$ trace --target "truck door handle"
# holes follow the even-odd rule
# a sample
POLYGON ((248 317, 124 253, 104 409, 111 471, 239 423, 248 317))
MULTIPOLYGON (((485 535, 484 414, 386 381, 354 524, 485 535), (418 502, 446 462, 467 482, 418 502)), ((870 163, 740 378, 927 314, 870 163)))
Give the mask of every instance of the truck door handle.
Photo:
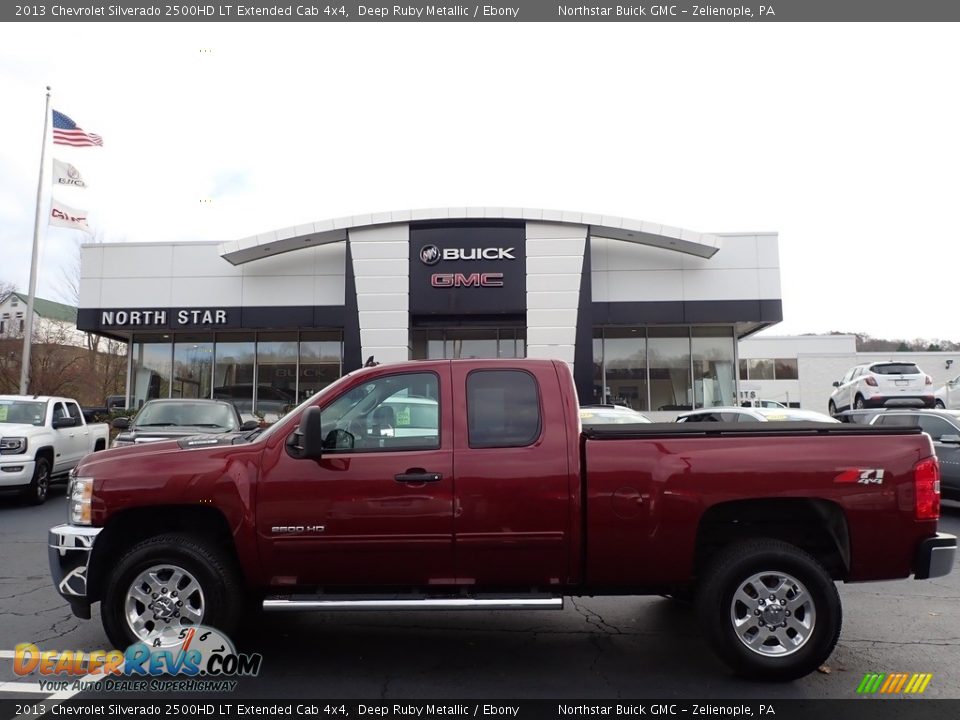
POLYGON ((421 468, 409 468, 406 472, 395 475, 395 481, 403 483, 418 483, 439 482, 443 477, 441 473, 429 472, 421 468))

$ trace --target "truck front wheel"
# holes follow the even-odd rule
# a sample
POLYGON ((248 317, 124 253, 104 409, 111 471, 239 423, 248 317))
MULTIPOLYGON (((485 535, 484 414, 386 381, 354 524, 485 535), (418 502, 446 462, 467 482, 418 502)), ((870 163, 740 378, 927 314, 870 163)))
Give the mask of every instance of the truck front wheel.
POLYGON ((796 546, 771 538, 737 542, 721 551, 711 564, 698 590, 697 607, 706 636, 718 655, 740 675, 752 679, 786 681, 804 676, 821 666, 830 656, 838 640, 842 622, 842 608, 835 584, 817 560, 796 546))
POLYGON ((180 628, 198 625, 212 626, 228 634, 235 629, 242 607, 243 590, 229 562, 199 539, 189 535, 173 534, 147 538, 122 555, 109 576, 101 604, 101 618, 106 633, 115 648, 123 649, 138 641, 151 643, 165 631, 176 631, 180 628))

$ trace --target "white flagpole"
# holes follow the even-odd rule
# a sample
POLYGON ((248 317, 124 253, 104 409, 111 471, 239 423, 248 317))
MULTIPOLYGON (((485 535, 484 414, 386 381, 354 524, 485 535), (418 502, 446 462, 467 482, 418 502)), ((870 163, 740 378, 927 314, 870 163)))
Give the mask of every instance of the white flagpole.
POLYGON ((27 394, 30 377, 30 369, 31 347, 34 318, 34 299, 36 290, 39 237, 42 219, 41 206, 48 129, 50 117, 50 93, 51 87, 47 86, 44 127, 41 154, 36 205, 35 226, 34 230, 28 298, 26 312, 19 393, 23 396, 27 394))

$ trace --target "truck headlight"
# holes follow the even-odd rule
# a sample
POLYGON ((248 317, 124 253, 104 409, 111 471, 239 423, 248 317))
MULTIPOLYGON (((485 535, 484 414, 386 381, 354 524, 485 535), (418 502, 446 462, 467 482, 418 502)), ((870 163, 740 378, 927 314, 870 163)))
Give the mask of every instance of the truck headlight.
POLYGON ((73 477, 70 481, 67 494, 68 504, 68 523, 75 525, 91 525, 91 511, 93 484, 93 478, 85 477, 73 477))
POLYGON ((0 454, 5 455, 16 455, 25 454, 27 449, 27 438, 23 437, 4 437, 0 439, 0 454))

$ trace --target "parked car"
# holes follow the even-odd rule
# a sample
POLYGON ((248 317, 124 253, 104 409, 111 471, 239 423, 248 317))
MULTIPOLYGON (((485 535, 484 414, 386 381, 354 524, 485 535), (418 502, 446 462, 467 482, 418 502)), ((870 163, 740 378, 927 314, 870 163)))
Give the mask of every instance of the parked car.
POLYGON ((109 431, 106 424, 88 424, 77 402, 71 398, 38 396, 0 395, 0 489, 19 488, 30 504, 40 504, 46 501, 50 483, 62 479, 89 453, 106 449, 109 431))
POLYGON ((586 426, 614 424, 652 423, 648 417, 637 411, 625 406, 612 404, 581 405, 580 411, 581 425, 586 426))
POLYGON ((842 379, 833 383, 834 388, 828 404, 829 415, 848 409, 860 409, 878 407, 934 407, 935 401, 931 378, 920 370, 914 362, 885 361, 855 366, 847 371, 842 379))
POLYGON ((232 633, 252 600, 268 611, 512 609, 561 609, 566 596, 659 594, 692 587, 706 637, 723 659, 744 677, 787 680, 813 672, 827 660, 841 635, 842 609, 835 582, 937 577, 953 571, 957 538, 937 532, 940 475, 929 441, 916 427, 879 428, 807 423, 720 425, 709 436, 701 426, 666 423, 581 427, 572 372, 562 360, 421 360, 359 369, 337 380, 258 435, 144 444, 90 456, 78 467, 69 496, 69 523, 50 529, 48 554, 55 586, 79 617, 90 618, 92 603, 99 602, 102 623, 113 647, 126 647, 201 624, 232 633), (411 397, 441 399, 420 433, 379 437, 377 447, 354 445, 353 422, 411 397), (860 482, 864 474, 885 476, 882 484, 860 482))
POLYGON ((935 391, 934 395, 935 399, 934 404, 935 408, 942 409, 960 409, 960 375, 947 382, 935 391))
POLYGON ((875 417, 879 414, 886 412, 884 408, 877 408, 873 409, 853 410, 841 411, 832 417, 843 423, 866 425, 870 425, 875 417))
POLYGON ((749 400, 742 403, 742 407, 778 408, 788 408, 786 404, 771 400, 759 399, 755 400, 749 400))
MULTIPOLYGON (((262 415, 270 423, 274 422, 297 404, 292 391, 261 384, 257 390, 257 402, 256 413, 262 415)), ((253 413, 252 384, 240 385, 222 386, 213 388, 213 399, 229 401, 235 405, 240 413, 253 413)))
POLYGON ((201 434, 215 434, 251 430, 259 427, 259 422, 255 420, 244 421, 235 406, 229 402, 203 399, 157 399, 146 402, 132 419, 125 417, 115 418, 112 423, 113 428, 121 431, 114 440, 111 447, 121 447, 140 443, 153 442, 201 434))
POLYGON ((917 425, 930 436, 940 465, 941 481, 941 492, 944 498, 960 499, 960 411, 942 410, 890 410, 876 415, 872 420, 872 425, 885 427, 898 426, 910 426, 917 425))
POLYGON ((706 422, 751 422, 796 421, 836 423, 839 422, 832 417, 813 411, 808 411, 792 408, 756 408, 734 407, 725 407, 705 408, 680 414, 676 421, 681 423, 706 422))

